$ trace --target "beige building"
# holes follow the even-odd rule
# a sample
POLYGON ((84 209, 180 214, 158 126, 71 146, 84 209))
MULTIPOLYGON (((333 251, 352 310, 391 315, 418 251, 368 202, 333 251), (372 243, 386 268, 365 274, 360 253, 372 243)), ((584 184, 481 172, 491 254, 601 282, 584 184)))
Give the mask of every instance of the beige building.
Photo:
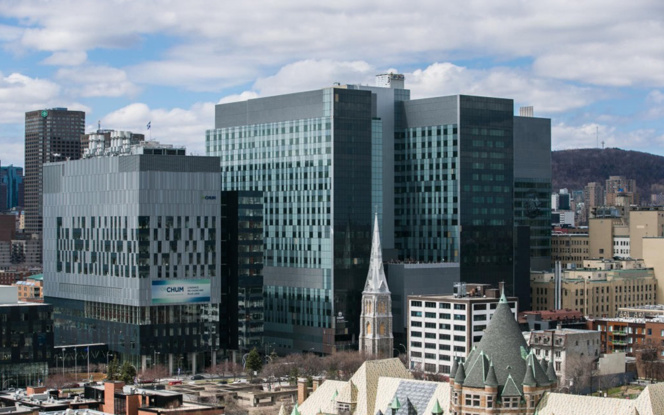
MULTIPOLYGON (((577 269, 563 270, 561 288, 561 308, 579 311, 590 317, 616 317, 619 307, 630 307, 657 303, 656 289, 657 285, 654 269, 646 267, 643 260, 628 260, 584 260, 583 268, 577 269)), ((531 287, 532 307, 533 311, 555 309, 555 288, 554 274, 550 272, 531 272, 531 287)))
POLYGON ((617 241, 621 241, 629 237, 629 225, 625 217, 596 217, 589 219, 589 259, 610 259, 614 257, 614 251, 617 241))
POLYGON ((658 208, 651 208, 635 209, 629 212, 629 231, 631 255, 634 258, 643 258, 643 238, 658 237, 664 237, 664 209, 660 207, 658 208))
POLYGON ((655 275, 658 280, 656 295, 660 303, 664 302, 664 237, 647 237, 642 239, 642 253, 644 262, 647 267, 654 269, 655 275))
POLYGON ((628 179, 623 176, 610 176, 605 182, 605 200, 607 205, 613 206, 619 204, 617 198, 628 196, 630 205, 636 205, 639 201, 636 184, 636 181, 632 179, 628 179))
POLYGON ((552 260, 551 268, 553 268, 555 263, 560 261, 563 268, 568 268, 568 264, 573 264, 573 267, 580 268, 583 266, 583 261, 589 259, 589 237, 588 233, 577 233, 557 232, 553 231, 551 240, 552 254, 551 256, 552 260))

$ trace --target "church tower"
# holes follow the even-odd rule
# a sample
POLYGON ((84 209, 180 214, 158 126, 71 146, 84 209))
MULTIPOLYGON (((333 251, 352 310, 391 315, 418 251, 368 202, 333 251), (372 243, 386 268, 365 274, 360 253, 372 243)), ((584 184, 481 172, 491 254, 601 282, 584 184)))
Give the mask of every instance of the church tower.
POLYGON ((370 267, 362 297, 362 309, 360 319, 360 324, 359 351, 381 358, 392 358, 393 344, 391 300, 391 294, 389 290, 384 272, 377 214, 374 223, 374 229, 371 253, 370 267))

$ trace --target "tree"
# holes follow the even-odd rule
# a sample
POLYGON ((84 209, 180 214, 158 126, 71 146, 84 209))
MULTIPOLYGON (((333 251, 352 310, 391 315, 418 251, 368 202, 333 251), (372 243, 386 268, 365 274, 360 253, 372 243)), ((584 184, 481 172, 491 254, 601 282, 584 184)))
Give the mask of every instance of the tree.
POLYGON ((664 367, 659 358, 662 352, 662 346, 651 339, 647 339, 642 343, 635 344, 635 353, 637 362, 637 370, 639 377, 645 378, 653 381, 662 379, 664 376, 664 367))
POLYGON ((142 383, 153 382, 157 381, 160 379, 168 377, 168 370, 166 366, 158 364, 144 370, 141 376, 142 383))
POLYGON ((254 372, 260 372, 263 366, 263 362, 262 358, 258 352, 256 348, 253 348, 247 357, 246 364, 246 368, 252 378, 254 372))
POLYGON ((120 365, 117 359, 117 356, 114 356, 112 361, 108 363, 107 372, 107 380, 112 381, 119 380, 120 365))
POLYGON ((133 384, 137 374, 136 368, 131 364, 125 361, 120 369, 120 379, 126 384, 133 384))
POLYGON ((44 383, 47 388, 61 389, 63 386, 69 382, 69 380, 67 376, 60 373, 54 374, 48 376, 44 383))

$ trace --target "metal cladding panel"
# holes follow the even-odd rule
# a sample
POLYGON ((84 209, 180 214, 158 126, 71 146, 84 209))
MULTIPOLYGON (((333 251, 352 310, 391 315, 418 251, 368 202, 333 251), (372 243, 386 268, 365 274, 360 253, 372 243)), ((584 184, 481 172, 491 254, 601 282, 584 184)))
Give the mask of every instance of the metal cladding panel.
POLYGON ((458 104, 458 96, 452 96, 421 99, 407 101, 403 103, 405 121, 409 128, 424 127, 435 125, 454 124, 458 123, 458 115, 459 111, 458 104))
POLYGON ((182 276, 210 279, 210 302, 219 304, 221 291, 220 262, 215 258, 220 252, 219 232, 220 228, 220 189, 219 158, 210 157, 166 156, 121 156, 93 158, 46 166, 45 173, 49 175, 44 201, 44 254, 45 294, 51 297, 136 306, 151 305, 152 281, 161 277, 175 282, 182 276), (139 249, 140 218, 147 218, 149 231, 148 257, 149 273, 144 275, 140 272, 139 249), (166 221, 179 222, 182 233, 188 234, 176 239, 174 225, 166 226, 166 221), (184 266, 191 263, 192 274, 185 276, 184 266), (174 266, 179 256, 182 264, 177 270, 174 266))
POLYGON ((222 128, 278 122, 286 120, 292 120, 322 117, 324 115, 323 90, 317 90, 256 99, 240 102, 225 104, 220 104, 215 107, 215 128, 222 128))

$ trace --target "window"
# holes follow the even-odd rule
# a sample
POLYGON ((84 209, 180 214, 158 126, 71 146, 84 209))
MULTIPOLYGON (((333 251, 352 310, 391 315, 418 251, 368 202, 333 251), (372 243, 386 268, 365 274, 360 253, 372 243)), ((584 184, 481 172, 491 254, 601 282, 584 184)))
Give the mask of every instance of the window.
POLYGON ((449 309, 451 308, 451 304, 449 303, 440 303, 439 306, 439 308, 444 309, 449 309))
POLYGON ((454 304, 454 309, 457 310, 464 310, 466 309, 466 305, 464 304, 454 304))
POLYGON ((457 331, 465 331, 465 326, 461 325, 454 325, 454 330, 457 331))
POLYGON ((439 316, 439 318, 444 319, 449 319, 451 318, 451 314, 447 313, 440 313, 439 316))
POLYGON ((428 308, 436 308, 436 303, 434 302, 425 302, 425 307, 428 308))
POLYGON ((479 314, 481 315, 474 315, 473 317, 473 321, 486 321, 486 317, 488 317, 484 314, 479 314))
POLYGON ((422 302, 420 301, 412 301, 411 303, 411 307, 420 307, 422 306, 422 302))
POLYGON ((454 320, 461 321, 465 321, 465 316, 463 315, 458 314, 454 314, 454 320))

